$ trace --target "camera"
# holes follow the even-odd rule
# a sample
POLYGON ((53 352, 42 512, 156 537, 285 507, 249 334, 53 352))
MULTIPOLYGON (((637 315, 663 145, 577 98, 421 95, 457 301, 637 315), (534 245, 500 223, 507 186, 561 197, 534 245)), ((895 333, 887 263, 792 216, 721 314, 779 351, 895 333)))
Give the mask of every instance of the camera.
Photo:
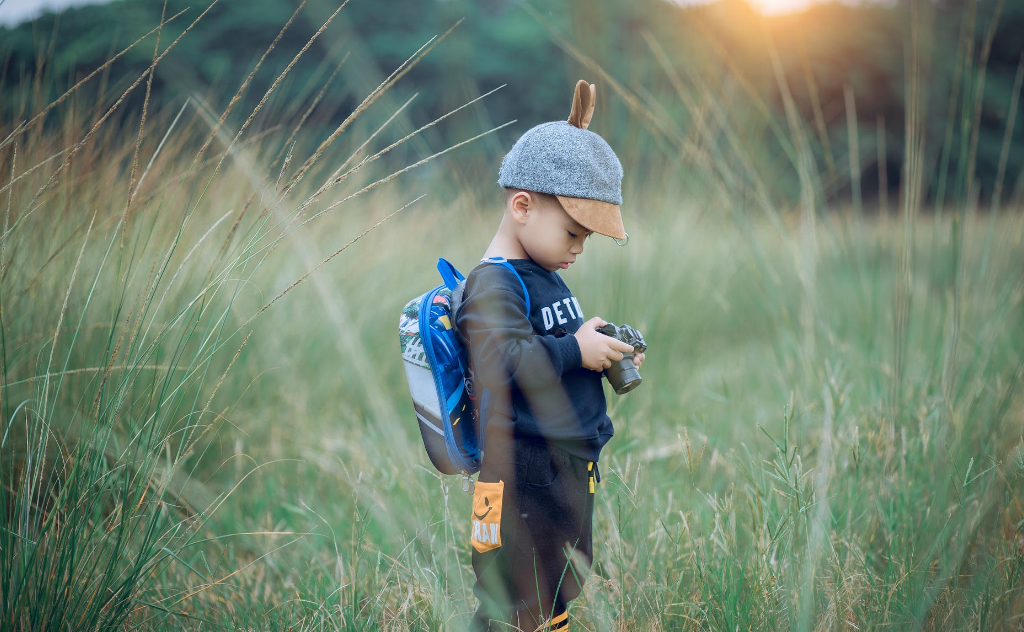
POLYGON ((633 352, 624 353, 623 359, 613 363, 611 367, 605 370, 605 374, 616 393, 620 395, 627 393, 639 386, 642 379, 633 361, 634 354, 646 352, 646 344, 641 334, 635 329, 627 325, 618 325, 610 323, 596 329, 600 333, 617 339, 633 346, 633 352))

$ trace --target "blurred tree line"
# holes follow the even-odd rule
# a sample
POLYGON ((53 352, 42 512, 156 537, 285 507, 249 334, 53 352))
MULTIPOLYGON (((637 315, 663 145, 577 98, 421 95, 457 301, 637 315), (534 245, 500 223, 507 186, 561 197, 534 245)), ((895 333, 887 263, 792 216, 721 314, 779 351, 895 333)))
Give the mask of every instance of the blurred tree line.
MULTIPOLYGON (((582 77, 598 84, 599 102, 592 128, 606 137, 634 173, 651 173, 682 161, 754 173, 782 196, 797 193, 796 138, 785 108, 789 99, 811 151, 825 200, 861 200, 868 209, 899 191, 904 155, 904 119, 912 73, 920 83, 929 199, 933 202, 973 196, 989 201, 998 188, 1003 202, 1021 194, 1024 164, 1024 121, 1020 121, 1020 71, 1024 48, 1024 3, 1013 0, 959 0, 819 5, 799 14, 765 19, 740 0, 724 0, 705 6, 683 7, 664 0, 564 0, 544 3, 513 0, 350 0, 279 87, 253 130, 297 120, 318 93, 324 93, 305 124, 314 138, 328 135, 376 86, 433 37, 459 26, 382 98, 376 123, 391 115, 414 93, 418 96, 394 123, 406 133, 487 91, 506 85, 482 103, 444 121, 395 154, 401 161, 448 145, 515 118, 516 123, 463 149, 454 161, 493 177, 498 159, 520 133, 537 123, 567 116, 573 82, 582 77), (912 65, 911 41, 919 45, 921 63, 912 65)), ((45 16, 0 32, 0 114, 8 131, 160 22, 164 4, 156 0, 117 0, 45 16)), ((219 113, 297 7, 297 0, 220 0, 156 68, 153 102, 175 111, 189 96, 219 113)), ((242 98, 250 109, 339 4, 328 0, 308 0, 242 98)), ((155 40, 153 35, 122 57, 74 98, 87 103, 111 104, 151 62, 155 40)), ((160 48, 166 47, 207 5, 189 0, 167 0, 166 17, 184 12, 161 31, 160 48)), ((139 110, 144 92, 136 89, 123 109, 126 117, 139 110)))

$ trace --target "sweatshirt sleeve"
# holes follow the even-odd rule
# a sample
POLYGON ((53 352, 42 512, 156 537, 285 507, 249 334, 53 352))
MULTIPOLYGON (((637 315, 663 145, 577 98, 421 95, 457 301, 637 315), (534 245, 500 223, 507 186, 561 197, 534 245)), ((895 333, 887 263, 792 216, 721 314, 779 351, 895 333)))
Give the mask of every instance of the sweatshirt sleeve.
POLYGON ((460 308, 457 318, 457 326, 464 337, 468 340, 471 358, 478 379, 489 388, 494 389, 514 383, 521 389, 550 386, 558 382, 563 373, 582 367, 582 358, 575 335, 539 335, 535 333, 526 313, 526 304, 521 285, 509 273, 499 266, 490 266, 481 271, 471 287, 467 285, 467 298, 460 308))

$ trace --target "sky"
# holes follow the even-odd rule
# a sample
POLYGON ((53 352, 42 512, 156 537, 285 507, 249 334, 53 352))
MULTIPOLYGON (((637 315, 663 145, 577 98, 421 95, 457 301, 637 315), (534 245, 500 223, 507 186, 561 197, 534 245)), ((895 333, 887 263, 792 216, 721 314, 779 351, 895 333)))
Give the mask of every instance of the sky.
MULTIPOLYGON (((24 21, 33 19, 47 10, 58 10, 73 6, 101 3, 109 0, 0 0, 0 25, 10 26, 24 21)), ((750 4, 766 15, 774 15, 803 10, 818 0, 747 0, 750 4)), ((700 4, 712 0, 672 0, 679 4, 700 4)))
POLYGON ((47 10, 57 11, 72 6, 101 3, 108 0, 0 0, 0 25, 11 26, 24 21, 33 19, 47 10))

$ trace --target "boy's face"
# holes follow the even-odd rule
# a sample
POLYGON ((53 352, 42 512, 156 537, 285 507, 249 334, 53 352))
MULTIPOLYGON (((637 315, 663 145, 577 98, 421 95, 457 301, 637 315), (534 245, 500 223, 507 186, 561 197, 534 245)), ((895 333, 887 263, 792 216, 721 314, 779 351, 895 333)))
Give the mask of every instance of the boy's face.
POLYGON ((592 232, 581 225, 568 215, 554 196, 540 195, 531 192, 524 212, 520 217, 519 241, 530 258, 539 265, 549 271, 568 268, 584 250, 584 242, 592 232))

